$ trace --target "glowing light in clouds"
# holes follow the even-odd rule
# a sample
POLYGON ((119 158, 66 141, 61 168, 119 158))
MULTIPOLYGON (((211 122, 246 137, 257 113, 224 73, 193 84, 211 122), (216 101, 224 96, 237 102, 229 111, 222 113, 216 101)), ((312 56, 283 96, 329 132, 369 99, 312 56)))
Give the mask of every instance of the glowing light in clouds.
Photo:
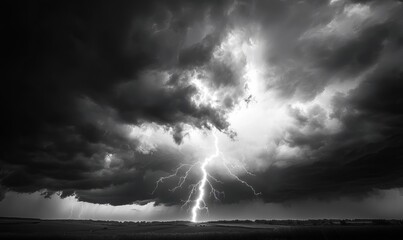
MULTIPOLYGON (((231 53, 237 63, 237 58, 244 58, 246 65, 242 72, 243 76, 240 84, 244 85, 244 100, 227 115, 227 119, 232 129, 239 134, 236 141, 232 141, 226 136, 220 138, 219 132, 213 129, 211 133, 214 138, 214 151, 209 151, 211 143, 204 138, 198 129, 190 129, 187 140, 180 146, 175 146, 190 153, 194 156, 187 159, 201 159, 200 161, 183 163, 166 176, 159 178, 156 182, 153 195, 159 187, 168 179, 178 179, 177 184, 169 189, 172 193, 185 186, 190 188, 188 196, 181 208, 191 207, 191 222, 200 221, 200 215, 203 211, 208 212, 207 201, 208 196, 218 200, 226 194, 217 190, 213 185, 225 181, 235 180, 245 187, 249 188, 252 194, 256 196, 262 194, 242 178, 243 175, 255 175, 248 170, 261 171, 275 162, 278 166, 282 165, 282 159, 290 159, 301 154, 302 149, 290 147, 283 140, 285 131, 296 124, 290 113, 290 108, 298 108, 306 111, 314 105, 319 105, 327 109, 330 98, 327 94, 333 95, 333 92, 324 92, 322 97, 320 96, 310 102, 297 103, 294 99, 282 99, 275 90, 267 89, 267 82, 276 81, 275 69, 269 69, 264 63, 263 48, 267 42, 257 39, 246 44, 242 34, 234 34, 229 35, 220 48, 217 58, 231 53), (196 183, 184 184, 189 181, 189 176, 199 172, 201 177, 196 183), (210 156, 204 156, 205 151, 212 152, 210 156), (261 153, 266 154, 264 158, 260 157, 261 153)), ((195 77, 191 83, 198 89, 198 93, 193 100, 197 105, 210 105, 214 107, 219 106, 220 89, 210 89, 203 80, 195 77)))
MULTIPOLYGON (((203 161, 199 161, 193 164, 182 164, 171 174, 167 176, 159 178, 156 182, 156 185, 152 193, 154 194, 157 189, 165 180, 176 177, 179 177, 179 181, 177 185, 169 190, 174 193, 177 189, 181 188, 186 181, 191 171, 198 165, 200 165, 199 169, 202 175, 201 179, 195 184, 191 184, 191 189, 188 198, 185 202, 182 207, 185 207, 193 202, 194 202, 191 212, 192 213, 191 220, 193 222, 198 222, 198 214, 200 210, 204 210, 208 212, 208 208, 206 202, 206 192, 208 187, 210 190, 210 196, 212 196, 217 200, 219 200, 219 196, 226 194, 223 192, 221 192, 214 188, 212 181, 222 183, 222 182, 211 174, 208 170, 208 166, 211 160, 218 158, 222 160, 223 165, 224 165, 228 175, 240 183, 251 189, 251 190, 255 196, 262 194, 256 191, 252 186, 238 176, 234 172, 231 168, 236 168, 232 165, 228 165, 228 164, 224 155, 220 150, 217 136, 213 128, 212 133, 214 140, 214 146, 215 150, 213 154, 207 157, 203 161), (187 170, 183 176, 179 176, 179 171, 187 166, 187 170), (196 199, 192 200, 195 194, 197 195, 196 199)), ((243 165, 242 168, 247 174, 254 175, 246 170, 246 169, 243 165)))

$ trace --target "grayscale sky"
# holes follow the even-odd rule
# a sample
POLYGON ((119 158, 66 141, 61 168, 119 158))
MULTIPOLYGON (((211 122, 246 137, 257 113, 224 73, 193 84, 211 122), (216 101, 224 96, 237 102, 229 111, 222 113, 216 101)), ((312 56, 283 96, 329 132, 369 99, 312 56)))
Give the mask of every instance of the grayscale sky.
POLYGON ((403 211, 403 6, 401 1, 390 0, 380 1, 259 0, 203 1, 106 1, 35 1, 19 2, 9 8, 3 29, 6 42, 4 46, 6 62, 1 92, 0 215, 25 217, 124 220, 190 220, 205 170, 206 174, 202 205, 209 208, 197 211, 199 220, 233 219, 402 218, 403 211), (204 161, 219 151, 217 157, 204 161))

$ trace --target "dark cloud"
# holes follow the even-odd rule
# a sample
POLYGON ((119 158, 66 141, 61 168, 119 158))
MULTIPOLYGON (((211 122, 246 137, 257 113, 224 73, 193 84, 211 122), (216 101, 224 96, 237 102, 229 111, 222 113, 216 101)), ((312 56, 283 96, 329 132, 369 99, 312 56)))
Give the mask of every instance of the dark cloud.
MULTIPOLYGON (((402 160, 403 156, 403 117, 402 112, 403 70, 401 66, 402 50, 401 42, 395 41, 401 33, 396 31, 391 38, 383 47, 382 57, 376 64, 374 70, 364 78, 357 88, 351 90, 346 94, 336 94, 333 98, 333 112, 327 112, 317 106, 313 106, 309 111, 303 113, 298 109, 291 108, 290 110, 297 123, 296 127, 289 130, 283 144, 292 147, 298 147, 304 151, 304 155, 291 160, 294 164, 284 167, 273 165, 257 179, 264 179, 264 181, 254 183, 263 191, 263 198, 267 201, 282 201, 295 199, 310 198, 332 199, 342 196, 362 197, 376 189, 382 189, 399 188, 403 186, 403 179, 400 173, 403 168, 402 160), (326 119, 331 119, 339 121, 341 125, 341 130, 332 133, 326 130, 325 123, 326 119)), ((354 50, 351 54, 355 54, 354 50)))
MULTIPOLYGON (((305 113, 290 106, 289 113, 295 120, 296 127, 288 129, 280 144, 299 149, 305 154, 289 160, 292 164, 281 166, 275 164, 254 176, 243 176, 259 190, 264 201, 280 201, 311 197, 330 198, 346 195, 362 195, 374 189, 402 187, 401 164, 403 144, 402 91, 402 5, 394 1, 379 3, 364 1, 343 2, 331 7, 327 1, 151 1, 140 3, 136 1, 88 1, 84 3, 76 1, 32 1, 15 5, 4 28, 6 60, 0 104, 2 111, 0 165, 1 182, 0 199, 4 197, 5 189, 20 192, 34 192, 46 189, 43 196, 48 197, 57 192, 63 197, 74 195, 81 201, 116 205, 154 201, 158 204, 177 204, 186 199, 188 192, 188 183, 174 193, 165 188, 152 192, 159 177, 166 176, 182 162, 184 155, 164 145, 148 151, 139 151, 141 140, 130 136, 130 125, 140 126, 146 123, 154 123, 169 131, 177 145, 183 142, 185 126, 203 129, 216 128, 232 137, 237 136, 229 127, 227 115, 243 98, 246 90, 243 80, 246 57, 220 53, 225 37, 236 29, 241 29, 246 43, 253 30, 259 29, 259 36, 265 41, 264 58, 267 69, 273 69, 275 79, 267 75, 267 88, 278 92, 283 99, 295 99, 302 102, 312 100, 331 84, 363 78, 358 87, 345 94, 340 93, 333 97, 332 113, 316 105, 305 113), (221 94, 216 106, 207 103, 196 104, 193 100, 201 91, 191 82, 194 77, 221 94), (332 133, 325 127, 328 119, 338 121, 343 129, 332 133), (370 13, 351 13, 353 7, 370 13)), ((226 192, 224 202, 235 202, 252 198, 251 190, 233 180, 217 187, 226 192)), ((170 179, 165 184, 175 183, 178 179, 170 179)), ((199 176, 191 176, 192 181, 199 176)))
POLYGON ((324 90, 326 86, 336 81, 347 81, 358 76, 375 64, 384 50, 385 43, 391 41, 399 41, 401 32, 401 7, 394 1, 387 1, 382 4, 373 3, 363 4, 340 1, 339 7, 331 6, 324 1, 320 3, 313 1, 302 1, 297 4, 287 4, 278 10, 283 11, 285 16, 279 18, 275 27, 265 22, 260 22, 265 30, 267 42, 266 50, 267 66, 273 69, 274 73, 269 73, 267 78, 274 78, 270 75, 275 75, 276 80, 268 81, 267 87, 277 90, 285 99, 293 97, 298 100, 309 101, 313 99, 324 90))
POLYGON ((261 183, 257 183, 256 186, 260 186, 263 191, 263 200, 270 202, 281 202, 289 200, 306 199, 310 199, 317 198, 327 200, 335 199, 344 196, 362 197, 372 192, 377 189, 389 189, 403 186, 403 179, 400 173, 403 167, 400 160, 402 156, 402 143, 400 139, 393 138, 382 143, 381 147, 379 143, 367 144, 356 144, 360 149, 355 152, 348 152, 352 148, 343 148, 332 153, 340 157, 329 156, 313 163, 295 165, 286 168, 272 167, 263 175, 259 177, 266 180, 268 185, 261 183))
MULTIPOLYGON (((64 1, 56 3, 49 1, 31 1, 14 6, 9 22, 6 26, 9 58, 7 70, 7 82, 0 99, 3 116, 1 126, 2 135, 1 168, 9 173, 2 178, 2 183, 11 190, 22 192, 32 192, 47 188, 49 193, 63 190, 62 197, 79 190, 101 189, 109 186, 135 182, 138 189, 145 187, 138 181, 149 169, 139 170, 142 156, 136 149, 139 145, 138 140, 129 137, 130 130, 125 124, 138 125, 152 122, 160 125, 173 132, 174 139, 179 144, 182 140, 181 125, 187 124, 198 129, 213 126, 225 132, 229 124, 225 120, 226 109, 217 109, 207 104, 197 105, 191 99, 198 91, 190 82, 190 76, 182 66, 194 65, 194 61, 185 57, 189 49, 196 49, 210 37, 194 38, 190 46, 184 46, 188 30, 203 21, 215 21, 215 31, 224 33, 219 23, 228 2, 190 2, 174 1, 169 4, 163 1, 151 1, 144 3, 125 1, 114 3, 107 1, 90 1, 83 3, 75 1, 64 1), (116 158, 105 171, 105 156, 112 154, 116 158), (181 81, 166 81, 170 74, 177 74, 181 81)), ((197 56, 208 55, 219 39, 211 41, 209 48, 197 50, 197 56)), ((151 198, 145 189, 143 195, 129 197, 127 202, 151 198)), ((162 163, 153 170, 169 171, 177 161, 171 161, 167 170, 162 163)), ((206 64, 210 59, 204 58, 196 61, 199 65, 206 64)), ((153 153, 150 161, 159 161, 160 155, 153 153)))
POLYGON ((205 37, 204 37, 202 41, 182 50, 180 53, 179 58, 179 63, 184 67, 193 67, 202 66, 212 58, 213 51, 215 47, 219 44, 219 35, 217 34, 210 34, 205 37))
MULTIPOLYGON (((327 110, 318 105, 314 105, 303 111, 299 108, 289 107, 289 113, 294 119, 295 126, 288 129, 278 145, 299 149, 300 153, 295 156, 276 161, 267 169, 253 176, 243 176, 256 190, 262 192, 261 198, 266 202, 280 202, 305 199, 314 199, 331 200, 346 196, 361 198, 379 189, 403 188, 403 179, 401 175, 403 154, 403 117, 402 112, 403 70, 401 66, 402 52, 402 6, 391 1, 378 5, 344 5, 345 12, 351 7, 369 7, 377 15, 391 5, 396 6, 380 22, 377 18, 365 21, 351 34, 344 32, 345 36, 341 40, 335 32, 329 32, 329 36, 315 36, 314 32, 321 29, 332 21, 336 24, 338 14, 347 18, 343 13, 330 11, 335 17, 318 22, 312 21, 309 27, 298 27, 296 32, 291 29, 283 29, 278 38, 287 33, 296 36, 281 42, 269 42, 274 45, 267 54, 270 66, 279 66, 280 80, 271 86, 280 92, 283 97, 306 101, 313 99, 325 89, 328 85, 342 81, 352 81, 361 76, 361 81, 357 87, 345 94, 337 93, 333 96, 332 107, 327 110), (329 129, 326 125, 328 121, 336 121, 340 126, 340 130, 329 129), (302 38, 308 36, 307 40, 302 38)), ((225 190, 225 203, 232 203, 254 198, 253 194, 248 187, 240 185, 238 181, 227 181, 221 190, 225 190)), ((272 156, 263 152, 260 157, 269 161, 272 156)), ((347 24, 358 24, 352 20, 347 20, 347 24)), ((318 8, 307 8, 315 13, 318 8)))

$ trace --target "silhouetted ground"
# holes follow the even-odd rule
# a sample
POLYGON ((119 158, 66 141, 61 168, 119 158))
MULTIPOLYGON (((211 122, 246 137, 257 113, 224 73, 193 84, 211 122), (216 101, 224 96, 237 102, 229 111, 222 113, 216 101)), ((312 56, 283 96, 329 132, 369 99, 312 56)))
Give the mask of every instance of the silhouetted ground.
POLYGON ((138 223, 132 222, 124 222, 80 220, 46 220, 34 219, 0 218, 0 239, 190 239, 194 240, 203 239, 294 239, 372 239, 403 239, 403 221, 369 220, 325 220, 291 221, 267 221, 263 220, 251 221, 220 221, 195 224, 187 222, 142 222, 138 223))

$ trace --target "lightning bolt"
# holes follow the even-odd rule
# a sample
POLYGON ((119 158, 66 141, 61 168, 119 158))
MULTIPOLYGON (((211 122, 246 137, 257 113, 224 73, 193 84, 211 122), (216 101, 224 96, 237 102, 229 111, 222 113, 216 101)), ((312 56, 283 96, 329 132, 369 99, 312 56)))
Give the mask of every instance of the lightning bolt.
MULTIPOLYGON (((221 156, 223 160, 223 164, 229 174, 239 182, 246 186, 246 187, 250 188, 252 192, 253 192, 255 196, 261 195, 261 192, 256 192, 256 190, 249 184, 245 181, 241 179, 234 173, 233 172, 228 166, 227 162, 224 155, 221 155, 221 156)), ((248 175, 249 174, 253 174, 248 171, 242 166, 242 167, 248 175)))
POLYGON ((213 193, 215 190, 210 183, 207 178, 208 178, 209 174, 206 169, 206 168, 208 164, 211 160, 220 156, 220 151, 218 145, 218 139, 214 132, 214 130, 212 133, 214 137, 215 151, 215 153, 205 159, 204 160, 200 168, 202 172, 202 178, 199 185, 198 190, 199 190, 199 194, 192 209, 192 222, 196 222, 197 220, 198 211, 202 209, 204 209, 208 210, 208 209, 204 200, 205 190, 205 186, 207 182, 209 183, 211 188, 212 188, 213 193), (203 203, 203 207, 202 208, 201 203, 203 203))
POLYGON ((189 167, 184 176, 181 176, 179 179, 178 185, 175 187, 171 189, 168 190, 172 192, 173 192, 179 188, 181 188, 183 184, 186 180, 188 176, 189 173, 192 169, 197 163, 195 164, 182 164, 177 168, 175 170, 173 174, 163 177, 157 180, 156 185, 153 191, 152 192, 153 195, 159 186, 159 184, 164 182, 164 181, 174 177, 178 176, 180 170, 185 167, 189 167))
POLYGON ((182 164, 174 170, 172 174, 160 178, 156 181, 156 185, 152 193, 153 194, 164 181, 175 177, 179 177, 178 185, 168 190, 173 192, 182 187, 188 178, 191 171, 198 165, 200 165, 199 169, 201 173, 202 177, 196 184, 189 184, 190 192, 187 199, 184 203, 181 208, 194 203, 191 209, 191 222, 198 222, 198 213, 204 210, 208 212, 208 208, 205 200, 207 188, 210 188, 210 197, 213 196, 215 200, 220 200, 219 196, 225 196, 225 192, 221 192, 214 188, 212 181, 222 184, 223 182, 211 175, 208 171, 208 164, 214 159, 218 158, 222 160, 222 163, 228 174, 236 180, 250 189, 255 196, 261 195, 261 192, 257 192, 252 186, 235 174, 233 170, 240 167, 246 174, 254 176, 254 174, 248 171, 243 165, 239 164, 236 165, 228 161, 220 150, 217 136, 213 129, 212 134, 214 138, 214 142, 215 152, 202 161, 199 161, 193 164, 182 164), (180 174, 182 169, 187 169, 184 173, 180 174), (192 200, 196 194, 197 194, 196 200, 192 200))

